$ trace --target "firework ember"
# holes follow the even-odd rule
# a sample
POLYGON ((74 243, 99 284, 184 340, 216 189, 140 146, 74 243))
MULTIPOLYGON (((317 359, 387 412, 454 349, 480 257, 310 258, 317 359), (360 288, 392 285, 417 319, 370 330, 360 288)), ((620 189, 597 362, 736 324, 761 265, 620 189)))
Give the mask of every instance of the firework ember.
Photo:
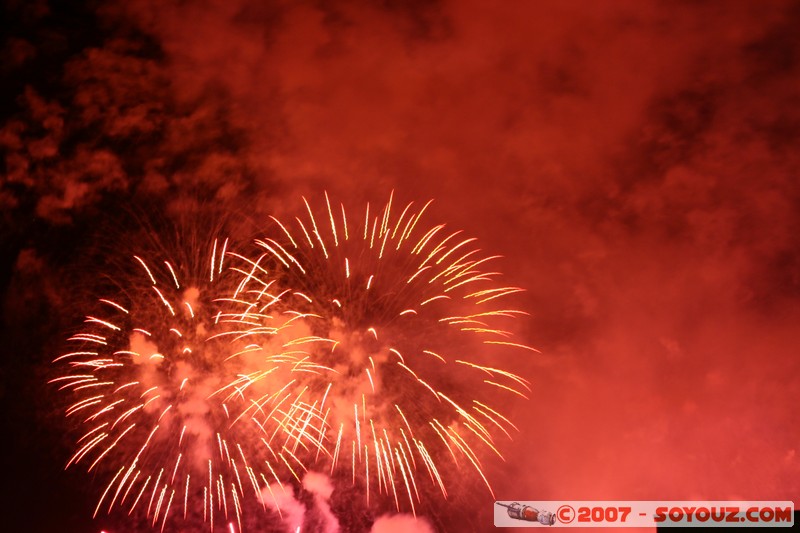
POLYGON ((515 426, 497 410, 503 395, 525 397, 530 387, 525 379, 495 366, 501 353, 514 355, 536 350, 514 341, 505 324, 524 313, 503 304, 507 297, 523 289, 496 283, 500 274, 486 269, 498 256, 483 256, 472 239, 447 230, 444 225, 427 226, 421 221, 431 202, 416 210, 412 203, 395 210, 391 201, 376 210, 368 205, 357 216, 349 215, 342 204, 334 206, 326 194, 324 208, 315 212, 304 198, 305 213, 287 224, 273 217, 274 228, 256 243, 265 252, 251 263, 233 299, 241 302, 246 317, 252 310, 291 309, 303 334, 296 338, 308 344, 303 354, 325 371, 309 375, 303 401, 292 406, 297 412, 289 435, 320 444, 311 462, 328 455, 331 473, 341 471, 363 483, 366 502, 374 495, 387 495, 397 509, 406 508, 414 512, 424 484, 430 484, 446 498, 450 465, 471 468, 492 490, 481 465, 482 448, 499 455, 495 442, 497 435, 509 436, 515 426))
POLYGON ((472 472, 492 492, 484 465, 489 454, 502 457, 498 439, 510 439, 516 427, 500 410, 509 398, 528 397, 529 382, 502 367, 534 348, 513 340, 511 321, 525 313, 504 302, 523 289, 497 282, 501 274, 489 268, 499 257, 483 255, 472 238, 423 221, 430 202, 418 209, 411 203, 398 210, 391 199, 381 208, 366 207, 356 215, 349 215, 341 204, 334 207, 326 193, 324 207, 315 211, 305 199, 302 214, 289 223, 274 218, 248 253, 230 249, 226 240, 212 239, 203 269, 135 255, 132 260, 140 273, 137 281, 124 280, 120 297, 100 300, 98 311, 86 317, 84 329, 69 338, 70 350, 54 359, 62 373, 50 381, 70 398, 64 414, 82 428, 67 466, 80 465, 108 476, 93 513, 121 512, 144 518, 154 527, 199 521, 242 530, 244 510, 261 508, 264 520, 274 520, 271 509, 280 510, 278 491, 290 483, 300 488, 309 472, 326 472, 336 483, 355 486, 363 495, 363 505, 416 513, 430 493, 447 498, 456 473, 472 472))

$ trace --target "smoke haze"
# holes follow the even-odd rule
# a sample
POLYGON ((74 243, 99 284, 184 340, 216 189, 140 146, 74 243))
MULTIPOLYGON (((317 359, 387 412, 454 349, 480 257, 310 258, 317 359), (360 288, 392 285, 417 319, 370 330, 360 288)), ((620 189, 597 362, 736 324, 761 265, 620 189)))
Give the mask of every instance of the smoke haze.
MULTIPOLYGON (((6 3, 6 18, 17 22, 3 41, 2 181, 0 185, 4 354, 0 374, 4 435, 11 435, 3 461, 21 510, 49 506, 50 521, 84 532, 92 504, 59 502, 84 473, 64 474, 58 429, 41 429, 32 421, 48 408, 35 391, 42 389, 41 365, 52 359, 65 330, 74 326, 82 311, 69 307, 87 296, 70 292, 102 269, 101 257, 119 252, 117 236, 137 234, 133 218, 175 221, 225 215, 248 222, 233 226, 245 240, 272 214, 289 218, 302 209, 301 194, 320 204, 323 190, 354 208, 385 201, 393 189, 400 204, 435 199, 428 219, 477 237, 484 252, 502 254, 503 282, 528 289, 519 305, 532 315, 519 323, 521 340, 541 350, 510 369, 532 381, 531 400, 510 406, 520 433, 500 445, 506 459, 486 468, 498 500, 595 499, 800 499, 798 325, 800 321, 800 39, 797 3, 637 1, 588 2, 278 2, 236 1, 87 3, 76 8, 42 0, 6 3), (114 226, 115 242, 104 242, 106 225, 114 226), (36 495, 49 482, 54 494, 36 495)), ((328 532, 340 527, 329 506, 337 490, 308 475, 304 483, 328 532)), ((459 527, 442 516, 406 524, 412 517, 378 517, 372 532, 459 527)), ((477 487, 462 530, 491 528, 493 497, 477 487)), ((283 518, 287 525, 302 525, 303 509, 289 490, 283 518)), ((45 520, 24 512, 11 519, 46 530, 45 520)))

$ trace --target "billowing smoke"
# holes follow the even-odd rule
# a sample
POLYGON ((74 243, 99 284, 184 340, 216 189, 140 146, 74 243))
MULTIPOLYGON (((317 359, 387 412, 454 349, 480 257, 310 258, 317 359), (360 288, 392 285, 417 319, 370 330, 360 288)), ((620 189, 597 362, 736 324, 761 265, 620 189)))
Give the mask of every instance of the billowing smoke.
POLYGON ((303 488, 313 494, 314 498, 314 504, 321 522, 317 529, 321 533, 336 533, 340 531, 338 520, 333 514, 330 507, 329 501, 334 490, 333 484, 329 477, 321 473, 311 471, 307 473, 303 479, 303 488))
POLYGON ((434 529, 426 519, 404 514, 398 514, 396 515, 385 515, 378 517, 369 533, 434 533, 434 529))
POLYGON ((261 496, 263 500, 269 508, 277 512, 282 522, 286 527, 286 531, 293 533, 303 528, 305 521, 305 508, 300 502, 295 499, 293 486, 274 483, 262 490, 261 496))
MULTIPOLYGON (((798 183, 800 12, 794 2, 747 3, 573 2, 502 3, 450 2, 306 4, 239 1, 191 3, 142 0, 99 6, 40 1, 4 5, 4 19, 14 21, 2 43, 3 107, 0 113, 0 259, 3 346, 10 347, 0 369, 0 397, 11 442, 7 478, 18 480, 10 507, 39 501, 49 513, 19 513, 17 529, 95 528, 72 510, 95 505, 62 470, 68 456, 54 422, 31 423, 52 404, 41 397, 42 367, 63 349, 58 343, 82 316, 74 307, 89 296, 73 288, 103 282, 96 269, 121 245, 126 261, 143 233, 197 220, 217 220, 222 212, 247 220, 236 236, 246 240, 268 223, 267 212, 285 219, 299 195, 319 196, 324 189, 355 204, 384 200, 392 188, 405 200, 435 199, 441 218, 479 238, 487 252, 504 254, 504 280, 527 288, 522 336, 544 354, 514 361, 516 372, 532 380, 532 401, 508 414, 521 430, 505 456, 531 465, 523 474, 497 458, 489 468, 498 499, 715 497, 800 498, 798 431, 792 402, 800 393, 796 332, 800 311, 800 187, 798 183)), ((489 510, 476 520, 483 527, 492 519, 489 510)))

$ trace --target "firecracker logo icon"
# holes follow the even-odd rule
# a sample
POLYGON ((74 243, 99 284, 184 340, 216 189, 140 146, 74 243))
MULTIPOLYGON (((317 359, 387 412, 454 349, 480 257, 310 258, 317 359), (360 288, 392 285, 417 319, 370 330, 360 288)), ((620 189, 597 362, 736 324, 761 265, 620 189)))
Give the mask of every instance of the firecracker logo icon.
POLYGON ((508 504, 496 502, 499 505, 506 508, 509 516, 514 519, 532 522, 538 522, 544 525, 553 525, 556 519, 554 513, 547 511, 539 510, 535 508, 515 502, 508 504))

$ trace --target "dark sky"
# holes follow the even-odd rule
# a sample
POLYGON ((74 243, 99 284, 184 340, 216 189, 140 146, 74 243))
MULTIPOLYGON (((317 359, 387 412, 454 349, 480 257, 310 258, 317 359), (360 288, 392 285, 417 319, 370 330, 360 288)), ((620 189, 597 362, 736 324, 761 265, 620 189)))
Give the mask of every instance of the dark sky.
MULTIPOLYGON (((129 257, 142 219, 151 227, 222 216, 257 221, 298 211, 302 194, 319 200, 323 190, 354 207, 385 200, 392 189, 402 201, 435 199, 435 218, 477 237, 483 249, 503 255, 504 278, 527 289, 522 304, 532 315, 518 323, 522 340, 543 352, 520 360, 515 371, 533 381, 532 399, 512 412, 522 432, 502 450, 509 461, 491 468, 498 500, 592 499, 800 499, 800 341, 800 9, 796 2, 562 2, 288 2, 236 1, 84 3, 10 0, 2 17, 10 23, 2 41, 0 293, 3 299, 0 389, 4 504, 11 530, 98 531, 89 519, 95 489, 81 470, 62 472, 67 452, 47 391, 48 364, 80 317, 91 281, 115 255, 129 257)), ((488 510, 475 513, 474 528, 490 527, 488 510)))

